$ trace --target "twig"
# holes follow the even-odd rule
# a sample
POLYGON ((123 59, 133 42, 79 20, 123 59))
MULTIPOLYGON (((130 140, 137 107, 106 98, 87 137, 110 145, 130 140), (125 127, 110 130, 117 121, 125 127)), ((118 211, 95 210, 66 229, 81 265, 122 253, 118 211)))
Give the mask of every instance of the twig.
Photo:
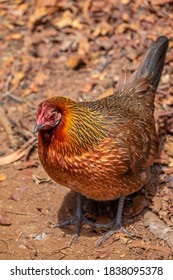
POLYGON ((4 211, 7 213, 19 215, 30 216, 37 216, 37 215, 29 213, 18 212, 8 211, 4 211))
POLYGON ((16 86, 14 86, 14 87, 10 89, 11 79, 12 81, 13 76, 12 74, 8 76, 6 84, 6 89, 4 94, 3 97, 9 97, 15 101, 19 103, 22 103, 22 99, 21 98, 16 96, 12 94, 16 88, 16 86))
POLYGON ((6 89, 5 93, 8 93, 10 89, 10 86, 13 76, 12 74, 8 76, 6 84, 6 89))
POLYGON ((3 108, 1 106, 0 109, 0 116, 1 116, 0 120, 5 130, 10 143, 11 148, 12 147, 16 147, 17 146, 17 142, 13 134, 13 132, 9 121, 5 113, 3 108))
POLYGON ((19 103, 22 103, 23 102, 21 98, 16 96, 9 92, 7 93, 5 93, 4 96, 5 98, 6 96, 9 97, 15 101, 19 103))

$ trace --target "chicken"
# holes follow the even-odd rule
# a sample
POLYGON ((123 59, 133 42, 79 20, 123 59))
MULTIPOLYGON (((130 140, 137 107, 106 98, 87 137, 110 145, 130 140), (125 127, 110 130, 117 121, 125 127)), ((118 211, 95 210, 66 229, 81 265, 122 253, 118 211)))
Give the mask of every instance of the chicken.
MULTIPOLYGON (((127 70, 122 70, 120 76, 116 91, 113 95, 91 102, 76 102, 68 98, 61 96, 56 96, 44 101, 38 106, 37 115, 37 121, 34 129, 34 133, 38 133, 38 151, 40 160, 45 170, 54 181, 78 193, 77 209, 74 218, 60 224, 62 226, 70 224, 74 224, 74 229, 75 237, 79 235, 80 226, 83 221, 87 222, 82 214, 81 205, 81 195, 97 201, 105 201, 119 199, 118 209, 115 218, 111 224, 109 224, 110 228, 100 242, 100 244, 120 228, 124 229, 122 222, 122 214, 125 197, 141 189, 147 182, 149 175, 149 168, 153 165, 155 157, 158 151, 158 137, 156 133, 154 117, 154 101, 155 93, 159 83, 163 68, 168 45, 168 38, 164 36, 160 36, 148 52, 140 66, 131 76, 127 70)), ((87 223, 92 224, 89 220, 87 223)), ((98 227, 103 226, 98 224, 98 227)))

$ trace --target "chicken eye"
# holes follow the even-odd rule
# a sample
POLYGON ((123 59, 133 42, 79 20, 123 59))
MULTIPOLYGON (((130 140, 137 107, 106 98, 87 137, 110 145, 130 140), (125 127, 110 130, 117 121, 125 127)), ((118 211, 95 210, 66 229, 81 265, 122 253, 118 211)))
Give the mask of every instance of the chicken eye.
POLYGON ((52 111, 49 116, 50 121, 51 120, 55 120, 56 116, 56 111, 52 111))

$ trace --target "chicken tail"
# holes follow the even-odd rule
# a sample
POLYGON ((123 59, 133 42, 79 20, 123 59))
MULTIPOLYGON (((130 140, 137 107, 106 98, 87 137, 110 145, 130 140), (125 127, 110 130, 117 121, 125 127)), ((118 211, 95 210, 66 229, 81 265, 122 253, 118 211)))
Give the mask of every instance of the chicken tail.
POLYGON ((151 85, 152 83, 154 89, 156 90, 158 86, 161 76, 163 70, 166 53, 168 48, 168 44, 169 40, 166 36, 160 36, 147 53, 146 56, 143 61, 139 67, 134 73, 131 78, 131 81, 134 81, 140 79, 140 78, 149 77, 151 78, 151 85))

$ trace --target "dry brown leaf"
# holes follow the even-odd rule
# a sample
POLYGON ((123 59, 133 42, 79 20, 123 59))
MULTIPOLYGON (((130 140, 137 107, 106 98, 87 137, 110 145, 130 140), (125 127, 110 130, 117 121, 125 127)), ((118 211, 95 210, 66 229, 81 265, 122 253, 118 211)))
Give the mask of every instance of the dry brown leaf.
POLYGON ((110 255, 110 252, 109 251, 105 251, 104 249, 104 251, 100 250, 97 250, 96 255, 96 257, 95 255, 96 259, 109 259, 110 255))
MULTIPOLYGON (((22 3, 24 1, 22 0, 16 0, 14 1, 16 5, 17 3, 18 5, 22 3)), ((8 1, 3 1, 6 2, 8 1)))
POLYGON ((2 210, 0 212, 0 225, 7 226, 11 225, 11 221, 7 214, 2 210))
POLYGON ((121 0, 121 3, 125 5, 129 4, 131 1, 132 0, 121 0))
POLYGON ((100 96, 99 94, 99 99, 106 97, 113 94, 114 92, 114 88, 113 87, 106 89, 100 96))
POLYGON ((162 75, 161 79, 161 83, 164 84, 168 84, 170 79, 170 74, 164 74, 166 75, 162 75))
POLYGON ((21 193, 13 193, 15 194, 11 194, 11 196, 9 198, 15 201, 19 201, 23 198, 22 197, 21 193))
POLYGON ((61 2, 64 2, 61 0, 37 0, 35 1, 36 3, 36 7, 38 10, 44 8, 46 12, 46 14, 53 14, 58 10, 61 5, 61 2))
POLYGON ((93 32, 92 35, 94 38, 98 37, 101 33, 101 31, 100 26, 96 26, 96 27, 93 32))
POLYGON ((82 37, 84 38, 81 38, 79 42, 78 53, 79 56, 85 58, 88 54, 90 49, 90 45, 87 38, 86 37, 82 37))
POLYGON ((36 22, 40 20, 47 15, 47 9, 45 7, 41 7, 41 8, 36 9, 34 13, 30 16, 28 23, 28 27, 31 29, 33 29, 34 25, 36 24, 36 22))
POLYGON ((100 25, 95 28, 92 35, 95 39, 97 37, 100 35, 104 36, 108 34, 112 29, 112 26, 108 23, 106 21, 102 21, 100 25))
POLYGON ((90 24, 91 22, 89 14, 89 10, 91 5, 91 0, 85 0, 87 1, 83 1, 83 7, 82 5, 83 14, 88 23, 90 24))
POLYGON ((0 10, 0 17, 4 17, 2 16, 6 15, 7 12, 5 11, 0 10))
POLYGON ((169 141, 165 143, 165 148, 167 152, 168 155, 173 157, 173 142, 171 141, 169 141))
POLYGON ((128 13, 127 12, 123 12, 122 17, 123 21, 128 22, 130 19, 130 17, 128 13))
POLYGON ((33 174, 32 177, 33 181, 38 185, 46 182, 51 182, 51 179, 49 177, 45 178, 40 178, 40 177, 33 174))
POLYGON ((80 18, 77 18, 73 20, 72 25, 73 28, 81 30, 83 28, 83 24, 82 26, 80 18))
POLYGON ((160 197, 155 197, 154 196, 153 201, 152 207, 154 211, 158 213, 162 207, 162 198, 160 197))
POLYGON ((119 34, 124 33, 126 29, 127 29, 129 25, 128 25, 125 23, 121 23, 120 26, 119 24, 115 30, 115 34, 119 34))
POLYGON ((65 27, 72 26, 73 24, 72 14, 70 10, 66 10, 63 14, 61 18, 55 18, 55 21, 54 19, 53 24, 57 27, 61 29, 65 27))
POLYGON ((48 0, 35 0, 35 4, 37 8, 45 7, 50 6, 56 6, 56 3, 59 1, 55 0, 50 0, 52 1, 48 0))
MULTIPOLYGON (((24 89, 22 92, 22 96, 26 96, 30 94, 31 94, 32 90, 32 88, 26 88, 28 89, 24 89)), ((38 88, 38 87, 37 86, 37 88, 38 88)))
POLYGON ((38 72, 34 80, 35 84, 40 85, 38 86, 43 86, 44 85, 47 78, 47 76, 42 72, 38 72))
POLYGON ((153 6, 157 6, 162 5, 162 6, 169 3, 173 3, 173 0, 150 0, 150 1, 153 6))
POLYGON ((34 138, 36 137, 32 138, 26 142, 23 146, 23 147, 12 153, 6 156, 0 157, 0 166, 6 165, 14 162, 18 160, 27 155, 27 152, 31 145, 33 145, 34 142, 36 142, 36 138, 34 138))
POLYGON ((68 68, 75 69, 84 62, 81 56, 77 54, 76 54, 74 55, 73 55, 67 60, 65 64, 68 68))
POLYGON ((0 175, 0 182, 6 180, 7 176, 7 175, 3 173, 1 174, 0 175))
POLYGON ((6 38, 6 40, 20 40, 23 36, 23 34, 17 33, 12 33, 14 34, 9 34, 6 38))
POLYGON ((104 36, 108 34, 112 29, 112 27, 108 22, 104 21, 103 21, 100 26, 101 30, 101 35, 104 36))
POLYGON ((167 255, 167 257, 171 254, 171 250, 168 248, 158 245, 153 244, 150 242, 139 241, 137 240, 130 244, 128 244, 128 247, 133 248, 138 248, 136 247, 142 248, 146 250, 154 250, 161 251, 162 253, 167 255))
POLYGON ((155 214, 150 211, 149 211, 144 214, 144 225, 149 228, 150 231, 158 238, 162 239, 167 242, 167 243, 173 251, 173 229, 172 229, 168 226, 155 214))
POLYGON ((131 216, 133 217, 140 214, 148 205, 147 201, 144 195, 137 195, 133 200, 133 206, 131 216))
POLYGON ((16 86, 22 81, 25 76, 25 73, 20 71, 19 72, 15 72, 14 76, 11 82, 12 84, 12 85, 16 86))
POLYGON ((34 82, 32 83, 31 84, 29 90, 24 93, 25 96, 31 93, 38 93, 39 89, 37 84, 34 82))
POLYGON ((88 84, 87 82, 81 90, 82 92, 87 93, 91 92, 91 91, 96 84, 95 82, 89 82, 88 84))
MULTIPOLYGON (((28 3, 20 3, 22 4, 18 6, 18 10, 25 12, 28 10, 28 3)), ((23 1, 22 0, 22 2, 23 2, 23 1)))

